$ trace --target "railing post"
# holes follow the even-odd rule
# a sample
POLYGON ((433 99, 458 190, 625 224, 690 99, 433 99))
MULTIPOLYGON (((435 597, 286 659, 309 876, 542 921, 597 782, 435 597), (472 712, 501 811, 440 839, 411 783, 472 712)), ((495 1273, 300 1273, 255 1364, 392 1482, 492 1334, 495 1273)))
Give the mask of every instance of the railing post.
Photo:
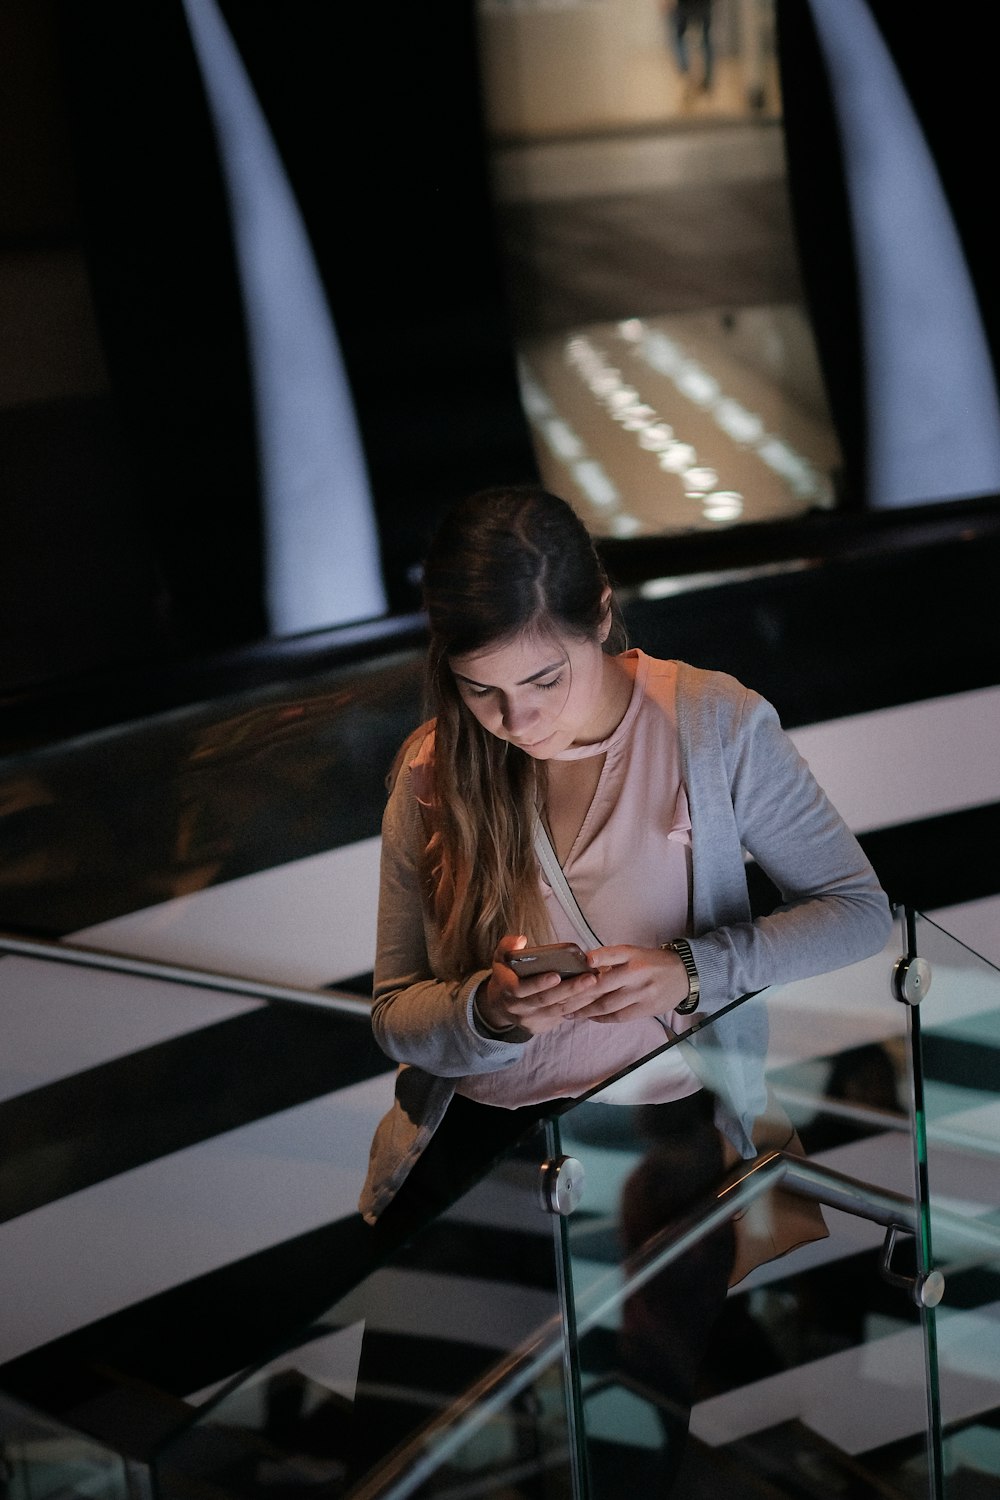
MULTIPOLYGON (((563 1331, 562 1350, 563 1386, 566 1401, 572 1500, 590 1500, 589 1467, 580 1371, 579 1348, 572 1264, 567 1220, 570 1200, 575 1208, 580 1186, 575 1179, 567 1202, 560 1208, 558 1201, 542 1204, 552 1216, 558 1298, 563 1331)), ((547 1159, 542 1168, 542 1197, 559 1199, 558 1185, 552 1179, 554 1165, 568 1159, 562 1159, 558 1118, 549 1118, 545 1125, 545 1147, 547 1159)))
MULTIPOLYGON (((940 1300, 935 1283, 932 1251, 925 1109, 921 1041, 920 1004, 930 989, 931 977, 930 965, 917 951, 917 913, 909 905, 901 908, 906 949, 894 966, 891 981, 893 995, 907 1007, 907 1032, 913 1107, 913 1156, 916 1208, 916 1287, 930 1289, 931 1301, 917 1297, 923 1335, 927 1408, 928 1480, 930 1500, 944 1500, 945 1486, 943 1442, 939 1389, 939 1371, 935 1308, 940 1300)), ((891 1244, 887 1243, 886 1263, 891 1253, 891 1244)))

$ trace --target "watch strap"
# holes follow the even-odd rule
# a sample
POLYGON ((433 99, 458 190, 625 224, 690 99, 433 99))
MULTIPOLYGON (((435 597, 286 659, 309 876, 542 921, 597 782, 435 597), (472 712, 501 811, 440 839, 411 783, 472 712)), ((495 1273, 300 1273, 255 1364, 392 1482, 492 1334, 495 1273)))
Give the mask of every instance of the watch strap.
POLYGON ((685 938, 673 940, 662 945, 663 951, 674 951, 680 959, 688 978, 688 996, 675 1007, 677 1014, 688 1015, 696 1010, 700 1001, 700 981, 694 958, 689 944, 685 938))

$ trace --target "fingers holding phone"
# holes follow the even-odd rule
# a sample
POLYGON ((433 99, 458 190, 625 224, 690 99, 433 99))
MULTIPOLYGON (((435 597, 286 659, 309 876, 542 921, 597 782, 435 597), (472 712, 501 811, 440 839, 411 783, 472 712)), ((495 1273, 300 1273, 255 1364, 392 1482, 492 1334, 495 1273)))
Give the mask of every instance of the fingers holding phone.
POLYGON ((488 1024, 498 1029, 516 1024, 536 1034, 553 1029, 564 1020, 566 1002, 577 1000, 597 982, 584 952, 574 943, 538 945, 529 948, 525 936, 502 938, 495 952, 491 977, 481 993, 479 1006, 488 1024))
POLYGON ((562 979, 594 972, 585 953, 575 942, 565 942, 528 947, 508 953, 507 961, 509 966, 522 978, 543 973, 555 973, 562 979))

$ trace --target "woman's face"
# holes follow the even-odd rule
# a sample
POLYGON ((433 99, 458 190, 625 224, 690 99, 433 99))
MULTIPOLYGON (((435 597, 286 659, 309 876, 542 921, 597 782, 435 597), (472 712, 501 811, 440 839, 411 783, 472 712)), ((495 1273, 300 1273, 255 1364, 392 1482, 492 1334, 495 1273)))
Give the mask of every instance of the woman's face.
POLYGON ((480 724, 490 733, 521 748, 536 759, 549 759, 572 746, 601 742, 618 726, 628 702, 628 687, 618 667, 601 650, 601 640, 582 639, 569 635, 548 632, 528 634, 480 651, 449 658, 460 697, 480 724))

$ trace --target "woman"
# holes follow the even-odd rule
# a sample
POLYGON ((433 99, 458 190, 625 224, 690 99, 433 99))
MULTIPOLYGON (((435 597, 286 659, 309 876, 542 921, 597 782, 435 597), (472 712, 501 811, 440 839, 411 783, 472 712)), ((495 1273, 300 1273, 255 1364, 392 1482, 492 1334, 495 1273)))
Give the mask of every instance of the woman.
MULTIPOLYGON (((384 821, 373 1015, 375 1038, 399 1066, 394 1106, 376 1130, 361 1206, 373 1261, 454 1200, 556 1100, 576 1098, 663 1046, 678 1014, 710 1016, 749 992, 852 962, 879 949, 888 933, 890 910, 871 867, 762 699, 729 677, 625 650, 621 618, 592 540, 569 505, 540 489, 482 491, 457 507, 441 525, 424 564, 424 597, 429 622, 428 693, 433 717, 404 744, 395 764, 384 821), (518 975, 515 956, 528 944, 576 940, 585 925, 601 940, 588 943, 589 973, 518 975), (783 904, 769 916, 751 919, 743 849, 776 881, 783 904)), ((754 1155, 753 1128, 765 1109, 766 1012, 753 998, 706 1026, 684 1058, 676 1047, 642 1070, 640 1125, 650 1142, 621 1194, 621 1234, 628 1252, 710 1190, 734 1157, 754 1155)), ((676 1478, 709 1331, 722 1313, 736 1266, 734 1233, 725 1225, 626 1300, 618 1340, 619 1374, 655 1402, 664 1437, 656 1483, 665 1494, 676 1478)), ((416 1418, 376 1400, 369 1415, 355 1420, 360 1475, 416 1418)), ((393 1346, 366 1342, 358 1390, 395 1391, 399 1373, 393 1346)), ((478 1238, 476 1274, 511 1280, 512 1267, 483 1264, 490 1245, 478 1238)), ((622 1096, 618 1084, 594 1097, 615 1104, 622 1096)))
MULTIPOLYGON (((592 541, 571 506, 541 489, 481 491, 445 518, 426 558, 423 589, 430 630, 428 685, 433 718, 408 740, 398 757, 384 820, 373 1021, 378 1044, 400 1065, 394 1107, 377 1130, 360 1209, 373 1224, 405 1184, 410 1212, 433 1211, 473 1167, 467 1151, 511 1138, 515 1127, 554 1099, 575 1097, 662 1045, 679 1009, 708 1016, 743 994, 852 963, 880 949, 891 925, 888 904, 868 861, 781 728, 771 705, 727 676, 625 650, 620 613, 592 541), (557 889, 539 867, 537 829, 543 829, 586 920, 603 941, 588 952, 592 972, 561 979, 555 972, 519 978, 510 958, 527 944, 575 939, 578 931, 557 889), (772 914, 752 920, 745 877, 744 848, 776 883, 783 902, 772 914)), ((703 1078, 712 1076, 716 1124, 740 1155, 753 1156, 752 1125, 763 1109, 766 1024, 762 1005, 749 1003, 704 1030, 697 1076, 675 1053, 647 1101, 670 1106, 686 1124, 704 1112, 703 1078)))

